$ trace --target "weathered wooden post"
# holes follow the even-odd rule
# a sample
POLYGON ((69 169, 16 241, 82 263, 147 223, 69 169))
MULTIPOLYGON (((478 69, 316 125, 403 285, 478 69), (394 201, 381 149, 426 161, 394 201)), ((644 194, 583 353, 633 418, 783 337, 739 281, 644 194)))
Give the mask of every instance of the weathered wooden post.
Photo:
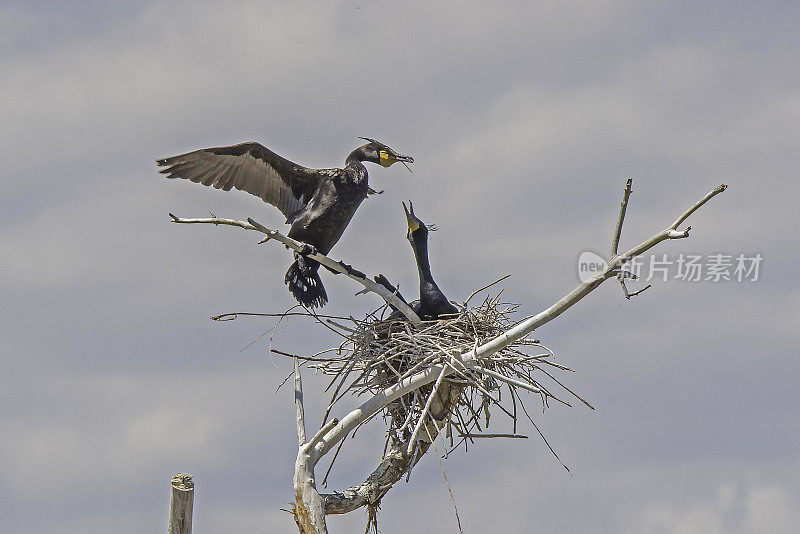
POLYGON ((191 534, 192 526, 192 516, 194 485, 192 474, 178 473, 172 477, 171 482, 170 515, 168 534, 191 534))

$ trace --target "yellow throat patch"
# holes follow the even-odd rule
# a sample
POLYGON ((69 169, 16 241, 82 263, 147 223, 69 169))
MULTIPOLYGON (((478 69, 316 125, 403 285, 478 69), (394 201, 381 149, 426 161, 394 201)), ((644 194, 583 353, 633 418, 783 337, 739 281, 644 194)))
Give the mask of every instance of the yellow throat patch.
POLYGON ((390 156, 388 152, 384 150, 380 150, 378 154, 379 154, 380 165, 387 167, 391 166, 396 160, 390 156))

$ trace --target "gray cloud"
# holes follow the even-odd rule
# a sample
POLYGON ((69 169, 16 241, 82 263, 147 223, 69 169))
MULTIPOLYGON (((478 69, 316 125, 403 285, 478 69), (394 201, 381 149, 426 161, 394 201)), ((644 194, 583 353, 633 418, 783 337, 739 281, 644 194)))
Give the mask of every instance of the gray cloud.
MULTIPOLYGON (((655 253, 762 253, 762 277, 757 283, 659 283, 630 303, 609 283, 538 334, 576 372, 569 381, 599 409, 557 407, 536 419, 573 473, 569 478, 540 441, 486 442, 444 462, 466 530, 524 530, 531 521, 544 532, 789 532, 798 520, 797 411, 794 400, 800 302, 791 232, 796 225, 796 148, 800 139, 795 4, 618 3, 485 4, 243 2, 221 6, 206 2, 84 3, 67 10, 49 2, 13 2, 2 8, 0 135, 4 165, 0 202, 6 220, 0 231, 3 310, 0 319, 0 424, 0 496, 6 528, 49 532, 140 531, 164 528, 168 477, 177 470, 193 471, 198 482, 195 531, 291 529, 291 517, 279 510, 289 500, 294 433, 289 392, 273 392, 289 370, 286 362, 267 356, 272 321, 250 319, 212 324, 210 315, 233 311, 283 311, 294 304, 281 282, 290 254, 241 230, 171 226, 166 214, 248 217, 281 229, 283 217, 254 198, 165 180, 155 172, 154 159, 199 147, 257 140, 296 162, 319 167, 339 165, 361 135, 377 137, 416 157, 415 175, 396 168, 371 170, 371 184, 387 192, 364 203, 333 254, 370 273, 384 272, 412 294, 417 283, 399 201, 413 199, 419 215, 438 224, 430 253, 438 282, 455 299, 508 272, 504 295, 534 314, 575 285, 577 254, 586 249, 606 251, 625 177, 636 178, 623 240, 629 246, 653 234, 718 182, 732 187, 695 216, 690 240, 663 244, 655 253)), ((396 487, 382 505, 382 531, 456 530, 438 463, 430 456, 414 472, 411 485, 396 487)), ((379 453, 378 428, 366 431, 343 455, 331 487, 363 478, 379 453)), ((313 352, 337 342, 301 319, 283 322, 271 342, 286 351, 313 352)), ((332 313, 358 315, 379 303, 347 281, 324 274, 332 313)), ((308 376, 309 417, 318 422, 324 382, 308 376)), ((364 527, 359 513, 331 520, 332 532, 364 527)))

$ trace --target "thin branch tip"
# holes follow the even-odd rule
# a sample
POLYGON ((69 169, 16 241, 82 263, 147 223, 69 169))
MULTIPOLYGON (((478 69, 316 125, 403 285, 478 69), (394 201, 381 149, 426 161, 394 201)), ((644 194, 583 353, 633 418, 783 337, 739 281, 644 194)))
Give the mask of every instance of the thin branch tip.
POLYGON ((628 177, 623 194, 623 198, 620 205, 620 209, 617 221, 615 226, 614 233, 612 240, 610 255, 610 259, 614 259, 618 254, 618 249, 623 225, 630 196, 632 192, 632 185, 633 179, 628 177))
POLYGON ((675 230, 682 223, 690 217, 697 210, 718 194, 726 190, 728 186, 725 184, 721 184, 707 194, 684 213, 670 226, 670 229, 675 230))
MULTIPOLYGON (((649 284, 643 288, 634 292, 629 292, 625 284, 623 279, 620 279, 620 283, 624 293, 625 298, 628 300, 642 293, 651 287, 652 287, 652 284, 649 284)), ((590 408, 595 409, 591 405, 590 408)))

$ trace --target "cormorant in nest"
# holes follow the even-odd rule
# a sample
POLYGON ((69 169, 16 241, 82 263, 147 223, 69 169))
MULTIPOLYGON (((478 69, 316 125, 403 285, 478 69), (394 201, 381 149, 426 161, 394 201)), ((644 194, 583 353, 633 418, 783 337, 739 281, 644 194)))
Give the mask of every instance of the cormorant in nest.
MULTIPOLYGON (((403 206, 406 215, 408 227, 407 237, 413 250, 418 269, 420 298, 409 305, 416 314, 423 320, 438 320, 440 316, 459 313, 457 308, 450 302, 437 285, 432 276, 428 254, 428 243, 429 229, 420 219, 415 216, 412 204, 409 200, 409 207, 403 206)), ((402 297, 383 275, 378 275, 375 280, 400 297, 402 297)), ((390 320, 400 319, 404 316, 396 309, 389 317, 390 320)))
MULTIPOLYGON (((437 320, 446 316, 459 313, 457 308, 447 299, 434 280, 431 271, 428 254, 428 243, 429 229, 414 213, 411 201, 407 209, 404 202, 403 204, 408 226, 407 237, 413 250, 418 270, 420 299, 408 304, 423 321, 437 320)), ((431 405, 431 413, 438 419, 442 419, 460 395, 461 388, 445 381, 438 391, 435 403, 431 405)), ((390 403, 387 408, 395 429, 400 428, 408 416, 408 410, 413 404, 413 394, 409 393, 390 403)), ((396 377, 398 372, 403 373, 407 370, 409 364, 407 360, 401 360, 393 370, 388 363, 378 372, 383 372, 385 378, 396 377)), ((378 275, 374 279, 406 302, 399 293, 383 275, 378 275)), ((405 317, 396 307, 388 318, 389 330, 394 325, 393 321, 404 321, 405 317)), ((402 436, 394 435, 393 444, 411 438, 411 429, 407 427, 402 436)), ((418 390, 423 398, 427 398, 434 386, 429 384, 418 390)))
POLYGON ((327 296, 318 273, 319 263, 304 256, 315 251, 326 255, 339 240, 361 202, 374 191, 369 187, 367 170, 362 162, 366 161, 389 167, 395 162, 412 163, 413 158, 399 154, 386 145, 373 139, 361 138, 369 142, 349 154, 342 169, 311 169, 296 164, 276 154, 258 143, 253 142, 224 147, 203 149, 159 160, 157 165, 167 167, 160 171, 169 178, 180 178, 227 191, 234 188, 248 192, 277 207, 286 217, 286 223, 292 225, 287 235, 310 246, 301 254, 295 253, 295 260, 286 273, 285 282, 298 302, 308 307, 322 307, 327 301, 327 296))

